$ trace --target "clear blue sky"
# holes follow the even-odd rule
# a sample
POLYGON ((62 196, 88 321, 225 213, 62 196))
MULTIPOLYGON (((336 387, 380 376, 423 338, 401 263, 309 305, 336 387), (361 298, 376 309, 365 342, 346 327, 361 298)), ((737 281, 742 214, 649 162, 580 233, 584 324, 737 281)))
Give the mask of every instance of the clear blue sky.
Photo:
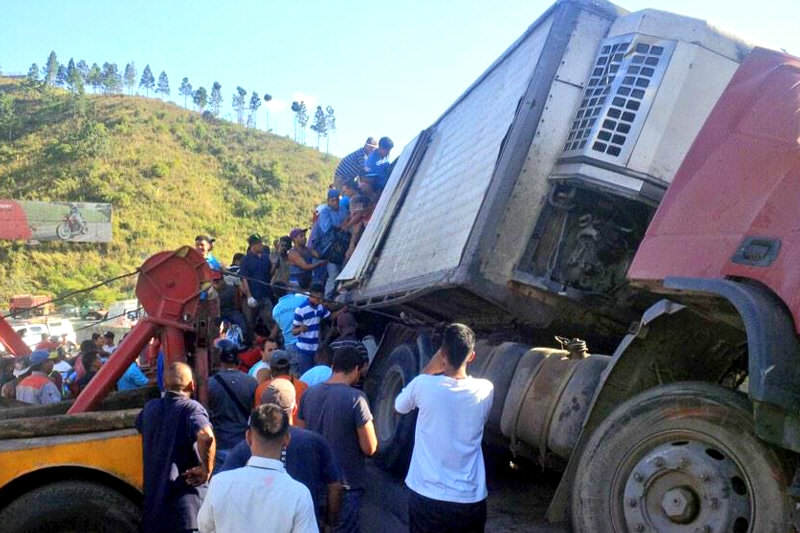
MULTIPOLYGON (((195 88, 221 81, 224 98, 223 115, 231 115, 231 95, 237 85, 262 94, 268 91, 275 99, 269 125, 276 134, 292 134, 292 114, 286 107, 293 99, 304 98, 312 104, 333 105, 338 119, 338 130, 331 140, 331 151, 341 156, 358 147, 367 135, 390 135, 400 147, 435 120, 471 82, 553 2, 546 0, 454 1, 438 0, 391 2, 316 1, 100 0, 4 0, 0 25, 0 67, 4 73, 25 73, 33 61, 41 66, 52 49, 61 61, 117 62, 121 71, 127 62, 134 61, 139 72, 149 63, 156 77, 162 69, 168 73, 172 91, 171 100, 183 103, 176 90, 185 75, 195 88)), ((701 18, 751 41, 800 54, 800 0, 737 1, 723 0, 621 0, 618 4, 631 11, 651 7, 701 18)), ((257 127, 265 127, 265 109, 262 105, 257 127)), ((314 132, 308 131, 307 144, 314 144, 314 132)))

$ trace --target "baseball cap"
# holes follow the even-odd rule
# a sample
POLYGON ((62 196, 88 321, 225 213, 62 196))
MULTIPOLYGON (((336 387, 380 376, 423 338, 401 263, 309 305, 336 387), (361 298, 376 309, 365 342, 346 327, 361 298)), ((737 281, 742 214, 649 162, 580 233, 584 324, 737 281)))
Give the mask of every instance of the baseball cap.
POLYGON ((271 358, 269 363, 272 370, 284 370, 289 368, 290 364, 290 356, 288 352, 284 350, 276 350, 272 352, 271 358))
POLYGON ((294 239, 300 235, 305 233, 306 232, 308 228, 294 228, 290 231, 289 235, 290 239, 294 239))
POLYGON ((247 240, 249 245, 252 245, 259 242, 262 242, 263 238, 262 237, 259 233, 254 233, 249 236, 247 240))
POLYGON ((220 361, 227 363, 238 363, 238 355, 240 351, 239 345, 228 339, 223 339, 218 341, 216 346, 220 352, 220 361))
POLYGON ((262 394, 261 399, 261 403, 269 403, 276 404, 288 414, 294 406, 296 401, 296 393, 294 385, 288 380, 284 378, 276 378, 271 381, 262 394))
POLYGON ((328 199, 335 198, 339 198, 340 194, 338 190, 336 189, 329 189, 327 192, 327 197, 328 199))

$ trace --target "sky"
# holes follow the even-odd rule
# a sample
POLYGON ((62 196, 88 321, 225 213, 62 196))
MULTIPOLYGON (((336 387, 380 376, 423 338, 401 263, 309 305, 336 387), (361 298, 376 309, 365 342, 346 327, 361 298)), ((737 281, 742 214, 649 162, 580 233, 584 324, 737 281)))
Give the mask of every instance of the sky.
MULTIPOLYGON (((462 92, 553 2, 546 0, 455 1, 437 0, 390 2, 251 0, 4 0, 0 25, 0 72, 25 74, 33 61, 42 66, 52 49, 61 61, 116 62, 122 72, 126 63, 134 61, 139 74, 148 63, 156 78, 163 69, 168 75, 172 92, 168 100, 184 104, 177 90, 184 76, 196 88, 220 81, 224 98, 223 117, 234 117, 230 102, 237 85, 255 92, 272 94, 273 102, 260 108, 256 126, 264 130, 269 110, 269 126, 275 134, 293 136, 293 113, 288 109, 293 100, 305 100, 312 118, 316 105, 334 107, 338 127, 329 139, 331 152, 342 157, 362 145, 366 136, 389 136, 395 141, 396 153, 419 132, 433 123, 462 92)), ((620 0, 617 4, 631 11, 652 7, 699 18, 754 43, 800 55, 800 0, 768 0, 763 2, 720 0, 620 0)), ((316 135, 308 130, 305 144, 316 146, 316 135)))

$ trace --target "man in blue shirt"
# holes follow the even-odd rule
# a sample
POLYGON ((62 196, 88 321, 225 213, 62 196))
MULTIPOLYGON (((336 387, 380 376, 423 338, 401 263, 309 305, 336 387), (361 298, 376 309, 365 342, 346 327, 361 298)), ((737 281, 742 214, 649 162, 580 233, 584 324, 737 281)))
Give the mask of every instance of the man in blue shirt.
MULTIPOLYGON (((307 298, 304 294, 296 293, 289 290, 281 284, 277 284, 274 288, 274 292, 278 299, 272 311, 272 315, 283 335, 284 348, 290 355, 293 362, 297 357, 297 337, 292 333, 295 309, 301 305, 307 298)), ((308 290, 308 284, 304 283, 299 289, 304 290, 308 290)))
POLYGON ((141 370, 136 362, 133 362, 118 381, 117 384, 117 389, 120 391, 137 389, 145 386, 150 382, 141 370))
POLYGON ((271 264, 268 253, 264 249, 261 234, 251 234, 248 240, 248 252, 242 260, 239 271, 241 278, 241 287, 247 302, 245 309, 249 332, 254 331, 259 317, 267 328, 272 328, 272 318, 271 311, 272 307, 270 283, 271 279, 271 264))
POLYGON ((390 151, 393 147, 393 143, 391 139, 387 137, 382 137, 379 141, 378 149, 371 153, 367 159, 365 165, 366 174, 377 174, 375 186, 381 190, 384 188, 389 177, 390 164, 388 159, 390 151))
MULTIPOLYGON (((341 474, 330 447, 322 436, 311 431, 293 427, 289 427, 290 441, 285 452, 285 461, 286 469, 290 476, 305 485, 311 493, 319 524, 336 525, 342 491, 341 474)), ((266 389, 263 396, 267 403, 274 403, 283 409, 289 417, 289 423, 293 424, 297 409, 295 388, 288 379, 274 379, 266 389)), ((242 441, 232 449, 218 473, 245 466, 252 455, 246 441, 242 441)))
POLYGON ((142 434, 144 483, 143 488, 144 497, 142 530, 155 533, 194 530, 198 528, 197 517, 214 464, 215 454, 215 440, 207 412, 203 406, 189 397, 195 391, 191 368, 183 363, 171 363, 165 371, 166 392, 163 398, 149 401, 136 419, 136 428, 142 434))
POLYGON ((349 154, 342 159, 335 170, 334 180, 337 187, 341 186, 342 183, 355 178, 363 174, 366 160, 371 153, 378 147, 373 137, 368 137, 363 147, 349 154))
POLYGON ((327 271, 324 294, 329 298, 333 297, 337 277, 341 269, 341 265, 347 246, 347 242, 341 243, 340 237, 345 229, 345 223, 349 214, 347 209, 341 207, 339 193, 336 189, 329 189, 327 193, 327 202, 320 212, 316 225, 318 232, 316 250, 321 256, 328 260, 326 267, 327 271), (341 253, 328 253, 334 246, 343 246, 341 253), (326 249, 319 249, 323 245, 326 249))

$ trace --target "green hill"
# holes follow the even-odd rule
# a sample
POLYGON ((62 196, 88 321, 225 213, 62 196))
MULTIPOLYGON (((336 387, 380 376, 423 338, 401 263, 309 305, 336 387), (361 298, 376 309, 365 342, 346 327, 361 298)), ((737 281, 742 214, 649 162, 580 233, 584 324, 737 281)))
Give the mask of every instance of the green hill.
MULTIPOLYGON (((255 231, 274 239, 294 226, 308 222, 314 206, 321 202, 338 160, 282 137, 246 128, 154 99, 116 95, 79 97, 57 90, 41 91, 24 87, 21 81, 0 77, 0 93, 10 94, 14 101, 15 122, 0 131, 0 198, 27 200, 109 202, 113 205, 113 242, 106 244, 46 242, 34 246, 20 242, 0 242, 0 308, 5 308, 12 293, 44 293, 58 295, 134 269, 153 253, 191 243, 197 233, 209 233, 217 238, 214 254, 227 265, 235 251, 244 251, 246 236, 255 231)), ((100 289, 91 297, 108 302, 131 292, 133 277, 125 284, 100 289)))

